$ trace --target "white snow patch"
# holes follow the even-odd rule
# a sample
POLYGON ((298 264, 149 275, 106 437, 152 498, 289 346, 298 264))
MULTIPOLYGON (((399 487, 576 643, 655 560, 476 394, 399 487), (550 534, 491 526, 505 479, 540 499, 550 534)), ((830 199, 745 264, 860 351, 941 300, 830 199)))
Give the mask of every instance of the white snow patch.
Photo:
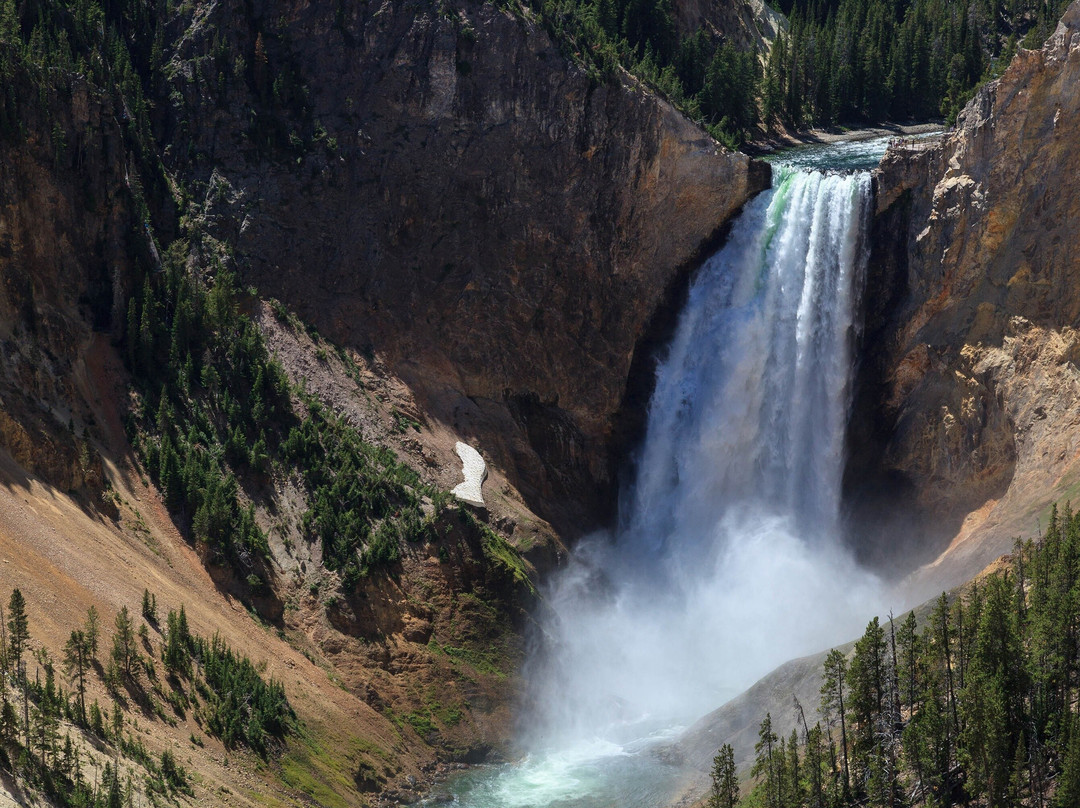
POLYGON ((463 442, 458 441, 455 446, 455 451, 461 460, 463 465, 462 471, 464 476, 464 481, 455 487, 451 492, 458 499, 474 506, 485 507, 481 489, 482 484, 487 475, 486 463, 476 449, 463 442))

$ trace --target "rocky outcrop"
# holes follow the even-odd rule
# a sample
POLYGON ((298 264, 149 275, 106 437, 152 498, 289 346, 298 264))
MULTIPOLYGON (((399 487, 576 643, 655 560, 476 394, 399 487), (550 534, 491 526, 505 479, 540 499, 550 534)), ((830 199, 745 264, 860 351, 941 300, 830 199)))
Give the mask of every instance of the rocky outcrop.
POLYGON ((1000 79, 982 88, 961 115, 955 131, 937 145, 891 148, 878 172, 874 248, 869 279, 865 358, 861 369, 848 488, 857 530, 868 536, 876 531, 860 515, 882 522, 881 509, 894 506, 886 542, 895 541, 908 553, 912 534, 921 534, 926 558, 938 560, 921 575, 937 586, 969 575, 1009 547, 1015 535, 1035 533, 1041 511, 1052 498, 1068 496, 1080 472, 1080 421, 1073 406, 1080 388, 1076 331, 1080 321, 1080 255, 1075 248, 1080 210, 1080 95, 1080 4, 1074 3, 1042 50, 1020 52, 1000 79))
POLYGON ((25 469, 63 490, 84 490, 94 498, 101 493, 104 479, 96 446, 101 437, 86 386, 87 361, 96 346, 95 333, 120 335, 134 265, 145 258, 146 240, 139 238, 141 228, 129 179, 134 165, 110 99, 84 81, 75 78, 68 87, 49 93, 50 105, 43 105, 35 81, 15 67, 5 79, 11 104, 20 123, 0 132, 0 436, 0 445, 25 469))
MULTIPOLYGON (((803 732, 796 705, 800 706, 808 723, 817 723, 823 665, 827 652, 788 661, 768 674, 745 691, 691 725, 672 746, 663 751, 665 759, 680 766, 685 771, 682 798, 672 805, 701 805, 695 801, 708 792, 711 785, 710 775, 714 759, 722 745, 731 744, 737 771, 746 778, 754 764, 755 750, 762 718, 769 713, 775 734, 783 739, 794 729, 803 732)), ((850 644, 842 649, 846 653, 852 648, 850 644)))
POLYGON ((174 105, 159 124, 171 134, 173 167, 201 191, 214 232, 232 245, 246 280, 285 302, 340 343, 376 353, 413 388, 428 417, 448 425, 503 471, 533 508, 571 534, 585 528, 610 504, 612 459, 633 429, 618 418, 633 370, 648 377, 648 363, 634 360, 674 302, 704 246, 751 194, 768 184, 768 170, 742 155, 725 153, 708 135, 626 74, 601 79, 566 55, 526 10, 513 13, 490 4, 391 3, 343 6, 278 0, 241 5, 215 5, 192 25, 172 63, 174 105), (226 37, 229 51, 248 55, 246 64, 213 67, 214 41, 226 37))
POLYGON ((786 30, 786 19, 762 0, 678 0, 671 5, 679 36, 693 35, 699 28, 704 28, 732 43, 740 49, 753 49, 765 57, 778 34, 786 30))

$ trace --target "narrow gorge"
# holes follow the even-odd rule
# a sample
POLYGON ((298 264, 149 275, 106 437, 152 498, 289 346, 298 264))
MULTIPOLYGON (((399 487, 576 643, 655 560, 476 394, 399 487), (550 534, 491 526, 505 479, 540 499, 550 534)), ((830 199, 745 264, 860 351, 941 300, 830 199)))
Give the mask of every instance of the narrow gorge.
MULTIPOLYGON (((385 806, 446 801, 470 808, 654 808, 705 804, 718 750, 729 744, 745 798, 761 800, 754 749, 762 713, 807 741, 820 703, 824 651, 854 639, 872 617, 914 606, 968 581, 1033 557, 1015 542, 1070 523, 1080 476, 1079 226, 1080 2, 1032 4, 938 3, 603 0, 406 2, 0 0, 0 624, 0 804, 117 808, 120 804, 385 806), (940 113, 956 123, 929 137, 860 138, 805 129, 940 113), (834 142, 761 156, 803 138, 834 142)), ((1064 784, 1064 749, 1030 753, 1029 802, 1064 784)), ((896 787, 909 805, 929 794, 913 780, 896 787)))
POLYGON ((578 544, 567 568, 551 580, 540 617, 545 644, 526 667, 533 689, 526 733, 531 758, 466 792, 461 804, 483 808, 577 802, 645 807, 673 801, 687 773, 678 766, 656 762, 657 750, 703 713, 733 697, 788 656, 810 652, 855 632, 883 595, 880 581, 856 564, 840 538, 840 493, 857 317, 867 259, 871 196, 869 172, 824 173, 845 165, 864 148, 845 144, 817 155, 817 169, 775 165, 772 189, 757 196, 739 216, 724 247, 700 268, 657 376, 644 443, 637 456, 635 481, 625 492, 619 528, 578 544))

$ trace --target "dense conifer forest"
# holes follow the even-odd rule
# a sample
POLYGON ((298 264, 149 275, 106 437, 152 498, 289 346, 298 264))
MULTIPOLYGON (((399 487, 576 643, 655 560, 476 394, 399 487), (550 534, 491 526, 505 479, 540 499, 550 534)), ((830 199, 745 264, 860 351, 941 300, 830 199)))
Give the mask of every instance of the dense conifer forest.
MULTIPOLYGON (((701 28, 693 35, 678 37, 671 0, 531 0, 514 10, 529 7, 570 54, 603 81, 621 66, 656 88, 732 148, 775 127, 823 126, 944 117, 951 122, 978 84, 997 75, 1019 47, 1038 47, 1054 28, 1066 0, 813 0, 773 0, 789 22, 767 55, 739 49, 721 33, 701 28)), ((171 12, 170 4, 78 2, 55 7, 3 0, 0 4, 0 76, 10 80, 17 71, 27 71, 45 86, 56 84, 57 76, 42 72, 49 66, 90 77, 122 96, 130 113, 127 133, 148 162, 153 162, 147 100, 161 88, 164 25, 171 12)), ((303 117, 304 93, 288 70, 274 83, 274 107, 303 117)), ((0 96, 0 130, 17 135, 21 126, 12 86, 0 96)), ((260 120, 264 136, 274 140, 276 114, 270 109, 260 120)), ((229 70, 220 69, 218 85, 230 80, 229 70)), ((56 132, 58 154, 69 147, 56 132)), ((152 169, 144 173, 152 178, 160 175, 152 169)))
POLYGON ((951 122, 978 84, 1000 73, 1018 47, 1037 48, 1053 30, 1066 4, 1063 0, 1012 0, 1008 2, 932 0, 780 0, 776 8, 789 18, 788 30, 778 38, 763 64, 753 53, 738 50, 722 36, 703 29, 680 40, 676 36, 670 0, 549 0, 537 6, 549 28, 569 44, 574 53, 602 73, 620 64, 667 95, 693 117, 702 120, 719 139, 733 147, 771 127, 807 127, 944 117, 951 122))
POLYGON ((811 726, 809 704, 789 738, 777 737, 770 714, 760 724, 752 792, 740 802, 731 787, 732 751, 725 746, 715 758, 710 808, 731 808, 736 805, 776 808, 871 806, 1030 806, 1072 808, 1080 804, 1080 644, 1080 515, 1054 507, 1044 536, 1038 541, 1018 542, 1013 554, 997 569, 952 598, 943 593, 921 622, 913 611, 898 621, 872 620, 850 654, 833 649, 825 660, 818 721, 811 726))

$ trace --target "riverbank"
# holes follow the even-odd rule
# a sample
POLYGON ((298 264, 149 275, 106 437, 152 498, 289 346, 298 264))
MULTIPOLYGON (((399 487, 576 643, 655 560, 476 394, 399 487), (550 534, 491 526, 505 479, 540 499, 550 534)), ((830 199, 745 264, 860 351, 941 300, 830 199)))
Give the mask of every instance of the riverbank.
POLYGON ((910 124, 883 123, 870 127, 859 128, 831 127, 827 129, 787 130, 778 133, 774 132, 767 138, 746 143, 743 150, 753 156, 760 156, 784 149, 802 145, 825 145, 846 142, 853 142, 888 136, 901 137, 919 135, 944 130, 946 125, 943 120, 910 124))

